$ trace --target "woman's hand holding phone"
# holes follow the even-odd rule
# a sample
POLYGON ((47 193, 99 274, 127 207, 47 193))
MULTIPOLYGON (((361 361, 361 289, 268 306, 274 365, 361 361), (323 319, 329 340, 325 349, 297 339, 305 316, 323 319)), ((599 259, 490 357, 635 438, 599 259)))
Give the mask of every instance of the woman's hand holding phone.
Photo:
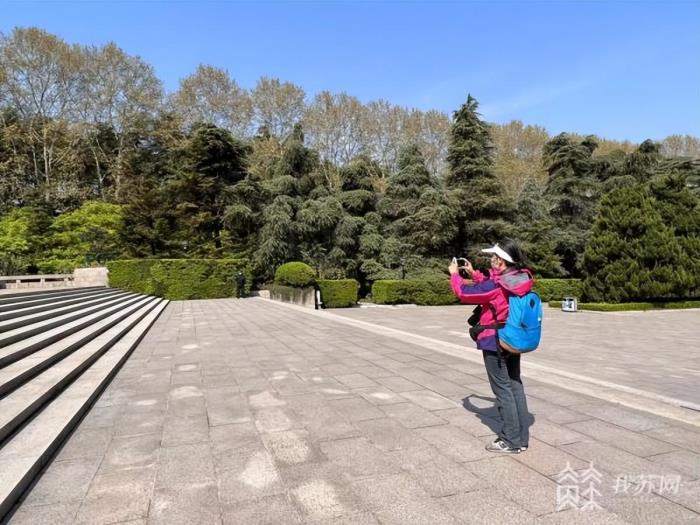
POLYGON ((454 256, 451 262, 448 267, 448 270, 451 275, 458 273, 458 265, 457 258, 455 257, 454 256))

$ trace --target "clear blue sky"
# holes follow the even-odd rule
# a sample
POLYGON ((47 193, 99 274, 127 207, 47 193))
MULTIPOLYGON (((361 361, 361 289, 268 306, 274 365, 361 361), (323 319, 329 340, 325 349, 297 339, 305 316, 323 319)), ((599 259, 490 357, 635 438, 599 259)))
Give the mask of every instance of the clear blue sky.
POLYGON ((194 71, 199 62, 226 68, 242 87, 251 88, 262 74, 299 84, 310 96, 323 89, 355 95, 365 102, 379 98, 410 107, 454 111, 470 93, 479 100, 484 118, 495 123, 516 119, 545 126, 551 133, 571 131, 627 140, 660 139, 673 133, 700 135, 700 1, 609 1, 373 2, 291 2, 17 2, 0 0, 0 31, 7 34, 16 26, 39 26, 73 43, 100 45, 112 40, 129 53, 138 55, 154 66, 169 92, 177 88, 179 79, 194 71))

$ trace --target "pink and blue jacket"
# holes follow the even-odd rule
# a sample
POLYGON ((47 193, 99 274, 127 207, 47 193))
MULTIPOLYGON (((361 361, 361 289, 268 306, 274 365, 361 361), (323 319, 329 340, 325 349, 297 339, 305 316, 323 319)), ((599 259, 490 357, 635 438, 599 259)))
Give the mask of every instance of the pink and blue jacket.
MULTIPOLYGON (((459 274, 452 274, 451 279, 451 286, 453 291, 462 303, 483 306, 478 324, 486 326, 506 321, 508 314, 508 296, 512 294, 522 296, 530 292, 534 284, 534 280, 529 270, 525 269, 521 270, 509 269, 502 273, 491 270, 491 275, 488 279, 478 270, 473 272, 472 277, 473 284, 467 284, 459 274), (497 319, 493 319, 491 305, 495 308, 497 319)), ((477 338, 477 348, 489 351, 497 351, 496 333, 494 329, 484 329, 477 338)))

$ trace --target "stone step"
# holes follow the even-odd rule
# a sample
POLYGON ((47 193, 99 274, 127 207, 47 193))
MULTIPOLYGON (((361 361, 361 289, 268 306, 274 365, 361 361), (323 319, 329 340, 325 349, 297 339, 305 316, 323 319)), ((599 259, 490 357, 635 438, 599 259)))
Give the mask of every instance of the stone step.
POLYGON ((105 352, 143 319, 161 300, 157 298, 150 298, 147 302, 130 315, 96 337, 48 369, 22 385, 0 400, 0 444, 47 402, 70 383, 105 352))
POLYGON ((1 334, 0 336, 0 348, 43 332, 81 318, 94 312, 100 311, 109 300, 133 294, 121 291, 113 295, 90 301, 82 305, 81 309, 76 310, 44 320, 16 328, 1 334))
POLYGON ((76 304, 72 304, 67 306, 60 306, 46 311, 30 314, 4 321, 0 321, 0 333, 4 333, 14 329, 29 325, 67 313, 73 312, 91 304, 98 304, 105 301, 107 297, 123 292, 119 290, 111 290, 94 297, 90 297, 76 304))
POLYGON ((106 288, 101 290, 95 290, 67 295, 56 295, 50 298, 46 298, 39 300, 14 303, 10 303, 0 306, 0 322, 35 313, 47 311, 64 306, 79 303, 89 298, 98 296, 107 293, 111 290, 106 288))
POLYGON ((102 357, 92 364, 71 384, 52 401, 33 419, 13 435, 11 439, 0 450, 0 521, 9 512, 60 447, 63 442, 114 376, 147 331, 167 305, 168 301, 157 299, 155 306, 143 317, 117 342, 106 351, 102 357))
POLYGON ((30 290, 13 293, 3 293, 0 297, 0 305, 11 302, 29 301, 57 294, 64 294, 77 293, 88 290, 97 289, 105 289, 105 286, 96 286, 92 287, 64 288, 30 290))
POLYGON ((9 299, 0 299, 0 312, 8 311, 18 308, 24 308, 48 302, 52 302, 58 298, 66 298, 77 295, 103 290, 108 290, 108 288, 102 287, 93 287, 89 288, 80 288, 69 290, 62 290, 63 293, 56 292, 48 294, 41 294, 37 293, 27 296, 14 297, 9 299))
POLYGON ((144 296, 137 296, 136 301, 129 304, 118 304, 117 311, 103 319, 36 352, 31 355, 0 369, 0 399, 33 377, 40 373, 112 327, 145 304, 151 301, 152 297, 144 296))
POLYGON ((33 353, 100 320, 142 297, 136 294, 127 294, 105 302, 102 309, 73 321, 61 325, 57 327, 4 347, 0 348, 0 369, 33 353))

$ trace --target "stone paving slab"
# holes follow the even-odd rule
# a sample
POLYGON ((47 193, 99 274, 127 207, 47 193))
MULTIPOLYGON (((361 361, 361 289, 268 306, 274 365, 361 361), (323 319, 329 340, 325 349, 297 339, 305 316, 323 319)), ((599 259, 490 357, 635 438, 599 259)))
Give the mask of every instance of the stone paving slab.
POLYGON ((525 380, 533 420, 529 451, 516 456, 495 456, 484 449, 498 429, 494 401, 482 368, 470 361, 263 300, 232 300, 172 302, 9 520, 13 523, 250 524, 527 523, 687 523, 700 521, 700 428, 641 412, 534 381, 525 380), (594 468, 601 473, 599 507, 590 512, 558 505, 558 480, 566 467, 581 481, 594 468), (645 478, 678 476, 678 491, 648 484, 645 478), (624 475, 631 479, 626 493, 614 490, 624 475))
MULTIPOLYGON (((544 307, 543 338, 539 351, 526 357, 533 362, 690 402, 700 405, 700 334, 697 329, 700 324, 700 309, 638 312, 596 312, 584 311, 566 313, 554 308, 544 307)), ((457 306, 400 308, 391 306, 368 308, 334 309, 333 314, 410 332, 449 342, 473 346, 464 328, 472 306, 457 306)))

